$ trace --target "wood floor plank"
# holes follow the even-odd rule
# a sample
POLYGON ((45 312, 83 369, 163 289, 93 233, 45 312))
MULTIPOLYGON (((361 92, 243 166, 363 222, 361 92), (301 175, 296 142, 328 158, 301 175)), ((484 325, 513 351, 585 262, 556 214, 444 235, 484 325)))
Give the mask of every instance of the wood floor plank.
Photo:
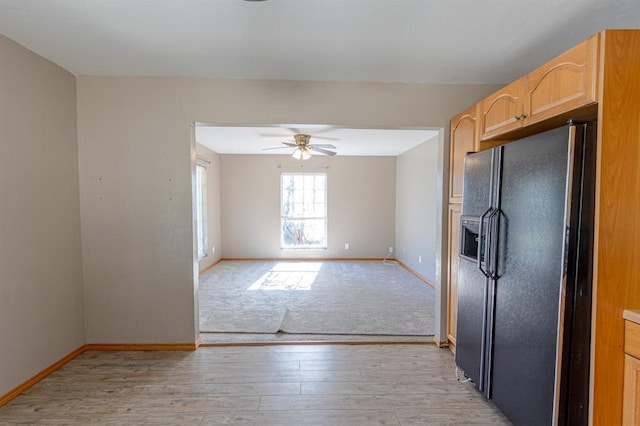
POLYGON ((247 362, 241 361, 239 362, 214 362, 202 363, 195 365, 169 365, 153 366, 149 367, 148 372, 154 373, 173 372, 178 372, 187 367, 192 371, 212 372, 219 371, 296 371, 300 369, 300 361, 285 361, 281 362, 277 361, 265 362, 247 362))
MULTIPOLYGON (((170 373, 145 373, 126 375, 117 375, 111 376, 107 374, 91 375, 83 375, 83 379, 91 380, 96 382, 87 386, 103 388, 116 388, 121 387, 123 383, 144 384, 154 381, 161 381, 176 384, 185 384, 200 383, 204 384, 227 383, 239 383, 290 382, 315 381, 360 381, 362 373, 357 371, 271 371, 242 370, 244 371, 219 371, 215 372, 189 371, 180 374, 170 373)), ((46 389, 54 390, 83 388, 83 382, 73 382, 66 381, 56 383, 52 385, 47 385, 46 389)))
POLYGON ((509 424, 507 419, 469 383, 462 383, 455 380, 453 358, 450 352, 431 345, 312 346, 203 348, 193 352, 177 353, 173 351, 85 352, 0 409, 0 424, 135 425, 154 424, 217 425, 234 424, 273 425, 368 425, 377 424, 400 425, 427 424, 509 424))
POLYGON ((399 409, 395 410, 398 421, 402 425, 453 425, 457 426, 476 425, 510 425, 511 423, 494 407, 485 407, 472 410, 461 410, 458 408, 446 408, 430 410, 418 409, 399 409))
POLYGON ((321 360, 323 361, 300 361, 300 370, 354 370, 363 371, 367 370, 382 371, 398 370, 405 371, 417 371, 429 369, 433 364, 428 360, 405 361, 401 360, 365 360, 343 361, 321 360))
POLYGON ((481 407, 486 403, 480 395, 475 396, 450 394, 445 396, 457 398, 456 402, 447 401, 440 392, 436 394, 398 394, 376 395, 343 395, 339 394, 321 395, 275 396, 266 396, 261 399, 260 410, 340 410, 365 409, 394 410, 400 408, 411 408, 422 407, 426 409, 437 409, 443 405, 452 405, 458 408, 467 407, 472 409, 481 407))
MULTIPOLYGON (((394 353, 397 357, 398 351, 382 350, 384 346, 375 346, 381 350, 373 351, 367 346, 355 346, 353 351, 348 351, 344 350, 344 346, 331 345, 327 345, 328 348, 333 348, 333 350, 314 351, 305 350, 274 351, 266 349, 263 347, 255 347, 263 349, 251 351, 222 351, 215 360, 203 360, 203 362, 214 362, 218 363, 246 361, 251 362, 280 361, 321 361, 325 360, 340 361, 354 361, 359 359, 376 360, 389 359, 389 354, 394 353)), ((411 351, 400 351, 403 355, 403 360, 417 360, 424 359, 424 355, 411 351)), ((433 362, 435 357, 428 357, 433 362)), ((304 346, 300 346, 297 348, 304 348, 304 346)))
POLYGON ((434 386, 433 383, 423 383, 377 382, 369 381, 367 382, 303 382, 301 388, 301 395, 407 395, 461 394, 472 396, 475 391, 456 382, 434 386))
POLYGON ((159 397, 169 395, 175 395, 193 397, 206 397, 214 395, 235 395, 250 396, 255 395, 259 396, 268 395, 300 395, 300 382, 283 382, 271 383, 267 382, 257 383, 214 383, 168 384, 159 384, 136 386, 131 389, 130 393, 143 394, 149 398, 159 397))
POLYGON ((271 426, 325 425, 340 426, 367 425, 400 425, 394 411, 358 410, 311 410, 303 412, 293 411, 283 411, 239 412, 207 414, 204 419, 203 424, 210 425, 258 425, 271 426))
POLYGON ((83 399, 81 404, 75 406, 66 414, 79 414, 83 415, 94 414, 113 414, 142 415, 163 413, 164 414, 202 413, 211 412, 220 412, 244 410, 257 410, 260 402, 260 396, 240 396, 196 397, 169 396, 148 398, 145 394, 130 398, 119 398, 107 400, 103 399, 83 399))
MULTIPOLYGON (((426 383, 437 385, 439 383, 454 382, 458 382, 454 371, 446 369, 430 369, 425 371, 421 370, 413 373, 395 370, 391 371, 383 371, 370 370, 360 371, 360 381, 369 382, 396 382, 405 383, 409 382, 426 383)), ((358 381, 354 380, 345 379, 345 381, 358 381)), ((323 371, 314 371, 320 373, 323 371)))
POLYGON ((148 414, 142 415, 128 415, 105 413, 98 415, 82 415, 64 416, 60 417, 56 416, 38 420, 26 424, 47 425, 67 425, 71 424, 78 425, 124 426, 139 425, 164 425, 197 426, 203 424, 204 413, 188 414, 182 413, 169 415, 165 414, 161 415, 148 414))

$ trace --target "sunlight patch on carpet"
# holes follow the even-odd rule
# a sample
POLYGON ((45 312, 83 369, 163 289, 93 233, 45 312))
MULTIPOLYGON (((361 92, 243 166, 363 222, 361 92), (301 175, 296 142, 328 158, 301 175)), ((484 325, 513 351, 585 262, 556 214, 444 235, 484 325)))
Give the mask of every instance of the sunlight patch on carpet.
POLYGON ((262 290, 267 291, 273 290, 290 291, 306 291, 311 290, 312 286, 315 281, 319 271, 322 266, 322 262, 280 262, 264 274, 247 289, 250 291, 262 290))
POLYGON ((200 277, 199 295, 200 317, 200 331, 216 333, 272 333, 276 335, 342 335, 433 336, 435 328, 435 290, 398 265, 386 265, 378 261, 223 261, 200 277))

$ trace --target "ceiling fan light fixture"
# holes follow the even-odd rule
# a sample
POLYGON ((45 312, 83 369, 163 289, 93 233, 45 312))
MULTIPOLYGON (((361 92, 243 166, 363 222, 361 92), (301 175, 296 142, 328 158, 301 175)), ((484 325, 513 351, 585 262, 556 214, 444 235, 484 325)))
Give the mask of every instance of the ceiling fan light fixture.
POLYGON ((297 160, 303 160, 303 161, 308 159, 311 158, 311 153, 305 148, 299 147, 301 148, 298 148, 293 152, 292 157, 297 160))
POLYGON ((312 152, 332 156, 336 155, 336 151, 330 151, 336 149, 335 145, 327 144, 314 144, 312 145, 308 142, 311 136, 307 134, 294 134, 295 143, 287 142, 282 142, 283 146, 267 148, 262 148, 265 150, 281 149, 291 147, 295 148, 291 155, 295 160, 306 160, 312 157, 312 152))

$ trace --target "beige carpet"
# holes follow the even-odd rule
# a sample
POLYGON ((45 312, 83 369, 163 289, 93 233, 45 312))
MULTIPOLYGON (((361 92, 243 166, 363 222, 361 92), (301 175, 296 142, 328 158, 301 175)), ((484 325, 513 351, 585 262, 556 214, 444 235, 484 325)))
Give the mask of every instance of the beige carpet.
MULTIPOLYGON (((254 341, 264 340, 262 334, 280 338, 285 334, 305 335, 402 336, 428 337, 434 334, 434 289, 398 265, 386 265, 379 261, 223 261, 200 277, 200 330, 202 334, 246 333, 254 341)), ((205 336, 204 340, 216 340, 214 336, 205 336)))

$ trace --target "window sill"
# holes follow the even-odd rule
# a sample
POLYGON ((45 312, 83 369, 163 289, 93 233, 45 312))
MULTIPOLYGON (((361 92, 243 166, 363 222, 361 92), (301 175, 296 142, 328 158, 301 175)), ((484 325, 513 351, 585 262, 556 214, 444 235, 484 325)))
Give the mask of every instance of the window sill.
POLYGON ((283 251, 302 251, 300 250, 307 251, 324 251, 328 249, 327 247, 281 247, 282 252, 283 251))

